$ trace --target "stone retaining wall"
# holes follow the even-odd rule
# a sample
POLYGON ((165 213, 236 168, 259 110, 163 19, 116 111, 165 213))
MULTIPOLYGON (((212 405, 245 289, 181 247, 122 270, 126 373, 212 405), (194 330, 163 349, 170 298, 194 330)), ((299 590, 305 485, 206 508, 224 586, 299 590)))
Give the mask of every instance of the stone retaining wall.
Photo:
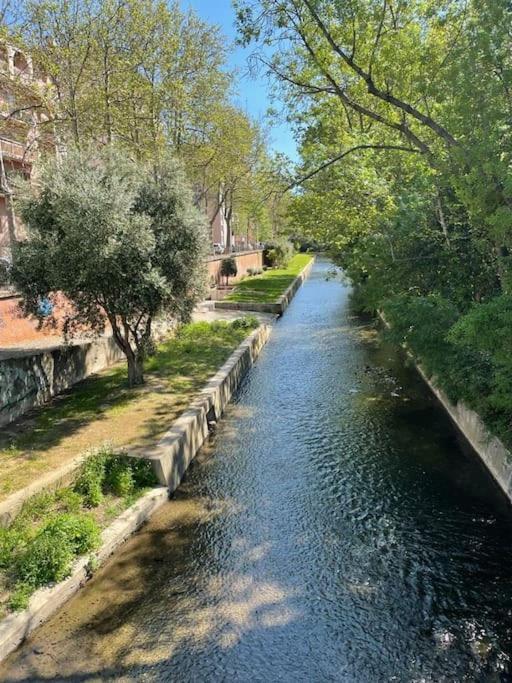
POLYGON ((478 414, 459 401, 455 406, 442 390, 437 387, 433 381, 429 379, 421 369, 417 366, 420 373, 426 383, 443 406, 458 429, 471 445, 511 503, 512 501, 512 454, 499 439, 491 434, 478 414))
POLYGON ((193 458, 208 436, 210 428, 219 420, 231 398, 249 369, 253 364, 270 335, 271 327, 263 323, 245 340, 207 384, 185 412, 174 423, 171 428, 163 437, 154 449, 144 451, 144 456, 152 461, 154 470, 160 483, 169 487, 171 492, 177 488, 185 471, 193 458))
MULTIPOLYGON (((446 411, 456 427, 469 443, 504 493, 508 500, 512 503, 512 454, 498 438, 490 433, 481 417, 462 402, 454 404, 442 390, 436 386, 435 380, 429 378, 407 349, 405 351, 413 361, 416 368, 420 375, 446 411)), ((386 327, 390 326, 381 311, 378 315, 386 327)))

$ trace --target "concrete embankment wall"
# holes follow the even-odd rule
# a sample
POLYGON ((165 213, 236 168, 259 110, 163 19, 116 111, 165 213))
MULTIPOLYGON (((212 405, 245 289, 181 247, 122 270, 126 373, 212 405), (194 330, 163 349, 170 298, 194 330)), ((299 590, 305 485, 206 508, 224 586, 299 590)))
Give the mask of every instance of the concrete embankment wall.
POLYGON ((77 382, 123 358, 123 354, 111 337, 102 337, 93 341, 76 345, 60 346, 41 350, 4 352, 0 358, 0 427, 10 423, 32 408, 41 405, 54 396, 62 392, 77 382))
POLYGON ((183 475, 191 461, 206 439, 210 430, 220 418, 231 398, 257 357, 269 337, 272 328, 264 323, 245 340, 211 379, 185 412, 173 424, 171 428, 154 448, 146 451, 143 456, 152 460, 154 470, 161 484, 166 485, 172 493, 177 487, 183 475))
POLYGON ((470 409, 461 402, 454 405, 442 390, 437 387, 433 381, 428 378, 422 370, 417 368, 427 384, 445 409, 456 426, 471 445, 509 500, 512 502, 512 454, 499 439, 491 434, 478 414, 470 409))
MULTIPOLYGON (((507 497, 512 503, 512 454, 498 438, 490 433, 481 417, 462 402, 454 404, 442 390, 435 384, 435 380, 429 378, 407 349, 405 349, 422 378, 444 408, 459 431, 467 440, 507 497)), ((379 316, 384 325, 389 328, 389 324, 382 312, 379 312, 379 316)))
POLYGON ((280 296, 277 302, 270 303, 250 302, 240 302, 223 300, 215 302, 215 308, 223 310, 234 310, 248 312, 268 313, 278 315, 282 315, 290 303, 297 291, 308 276, 314 264, 314 258, 304 267, 304 268, 286 290, 284 294, 280 296))

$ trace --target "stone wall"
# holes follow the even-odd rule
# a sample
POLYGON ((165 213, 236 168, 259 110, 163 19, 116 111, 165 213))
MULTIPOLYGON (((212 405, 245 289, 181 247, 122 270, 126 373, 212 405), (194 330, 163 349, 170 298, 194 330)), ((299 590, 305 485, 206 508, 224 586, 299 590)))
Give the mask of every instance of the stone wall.
MULTIPOLYGON (((254 250, 252 251, 234 253, 230 255, 236 260, 238 274, 236 278, 230 278, 230 282, 235 282, 245 275, 246 275, 249 268, 262 268, 263 264, 263 250, 254 250)), ((216 283, 220 284, 221 280, 220 271, 222 260, 230 256, 228 253, 223 255, 209 256, 207 264, 209 277, 216 283)))
POLYGON ((102 337, 94 341, 74 345, 54 347, 39 351, 13 351, 0 357, 0 426, 8 424, 31 408, 42 404, 90 374, 98 371, 125 357, 111 337, 102 337))

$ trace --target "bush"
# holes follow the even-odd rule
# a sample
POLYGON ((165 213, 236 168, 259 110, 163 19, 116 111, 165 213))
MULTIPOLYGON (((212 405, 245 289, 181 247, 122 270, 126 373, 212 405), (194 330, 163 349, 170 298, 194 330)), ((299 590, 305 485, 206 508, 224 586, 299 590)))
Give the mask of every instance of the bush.
POLYGON ((105 487, 117 496, 124 497, 131 495, 133 492, 135 484, 132 469, 129 460, 126 456, 116 456, 109 459, 106 466, 105 487))
POLYGON ((23 584, 30 586, 34 589, 51 583, 60 581, 69 575, 73 560, 79 555, 91 550, 99 544, 100 536, 98 526, 92 518, 86 515, 75 515, 66 513, 56 517, 43 527, 19 558, 16 564, 15 571, 16 578, 23 584))
POLYGON ((248 330, 256 328, 259 324, 258 319, 254 316, 246 316, 239 319, 234 320, 231 324, 233 329, 239 329, 248 330))
POLYGON ((129 458, 132 474, 136 488, 141 489, 156 486, 158 481, 150 461, 146 459, 138 458, 129 458))
POLYGON ((41 532, 53 535, 56 539, 63 538, 70 546, 74 555, 81 555, 99 546, 100 542, 100 533, 99 528, 95 520, 89 514, 62 513, 48 522, 41 532))
POLYGON ((266 244, 263 253, 263 260, 265 266, 272 267, 285 267, 294 255, 294 249, 292 244, 286 240, 276 240, 266 244))
POLYGON ((221 263, 220 275, 225 277, 227 282, 229 281, 229 277, 233 276, 234 278, 238 272, 236 261, 233 257, 229 257, 223 259, 221 263))
POLYGON ((15 573, 22 582, 33 587, 34 589, 53 582, 57 582, 65 578, 69 573, 74 556, 71 544, 64 538, 55 538, 53 534, 41 532, 28 547, 26 552, 22 554, 18 561, 15 573))
POLYGON ((16 587, 9 600, 9 606, 11 610, 16 611, 25 609, 28 605, 30 597, 33 591, 33 587, 29 584, 21 582, 16 585, 16 587))
POLYGON ((90 507, 96 507, 103 501, 103 492, 102 488, 104 483, 107 457, 111 455, 110 451, 105 448, 100 448, 91 455, 87 457, 81 468, 80 472, 74 487, 74 490, 83 496, 85 504, 90 507))
POLYGON ((26 547, 26 540, 21 532, 14 528, 0 528, 0 568, 8 567, 17 553, 21 552, 26 547))

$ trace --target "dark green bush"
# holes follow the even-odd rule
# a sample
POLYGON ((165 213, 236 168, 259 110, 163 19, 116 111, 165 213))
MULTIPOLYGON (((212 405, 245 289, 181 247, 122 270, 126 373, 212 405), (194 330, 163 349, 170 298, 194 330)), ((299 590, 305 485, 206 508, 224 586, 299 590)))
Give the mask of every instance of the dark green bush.
POLYGON ((140 489, 156 486, 158 481, 150 461, 146 459, 138 458, 130 458, 130 464, 135 486, 140 489))
POLYGON ((96 507, 103 501, 103 485, 105 477, 106 461, 110 453, 107 449, 99 449, 94 454, 87 457, 80 470, 80 472, 74 487, 74 490, 83 496, 85 504, 90 507, 96 507))
POLYGON ((26 549, 17 560, 15 568, 15 575, 19 582, 37 588, 50 583, 60 581, 69 575, 73 561, 75 557, 91 550, 99 544, 99 529, 95 521, 87 515, 75 515, 66 513, 55 517, 46 524, 29 544, 26 549))
POLYGON ((100 540, 100 532, 97 522, 88 514, 63 513, 50 520, 43 528, 41 532, 46 534, 53 535, 56 539, 61 538, 65 539, 65 542, 70 544, 72 551, 75 555, 81 555, 99 546, 100 540))
POLYGON ((33 592, 33 588, 30 584, 19 582, 10 597, 9 602, 9 606, 11 610, 16 611, 25 609, 28 605, 30 597, 33 592))
POLYGON ((110 458, 107 462, 106 466, 105 487, 115 495, 122 497, 128 496, 132 494, 135 485, 132 467, 129 459, 125 456, 117 456, 110 458))
POLYGON ((230 325, 235 329, 250 330, 255 328, 259 325, 258 319, 254 316, 247 316, 234 320, 230 325))
POLYGON ((292 244, 288 241, 283 239, 275 240, 266 244, 263 253, 263 261, 265 266, 272 267, 285 267, 294 255, 294 249, 292 244))
POLYGON ((32 542, 18 560, 15 574, 22 582, 33 587, 34 589, 50 583, 62 580, 69 574, 74 557, 72 546, 64 536, 55 538, 53 534, 46 532, 40 532, 32 542))
POLYGON ((20 552, 26 547, 26 539, 23 533, 15 528, 0 528, 0 568, 6 568, 11 564, 15 554, 20 552))

